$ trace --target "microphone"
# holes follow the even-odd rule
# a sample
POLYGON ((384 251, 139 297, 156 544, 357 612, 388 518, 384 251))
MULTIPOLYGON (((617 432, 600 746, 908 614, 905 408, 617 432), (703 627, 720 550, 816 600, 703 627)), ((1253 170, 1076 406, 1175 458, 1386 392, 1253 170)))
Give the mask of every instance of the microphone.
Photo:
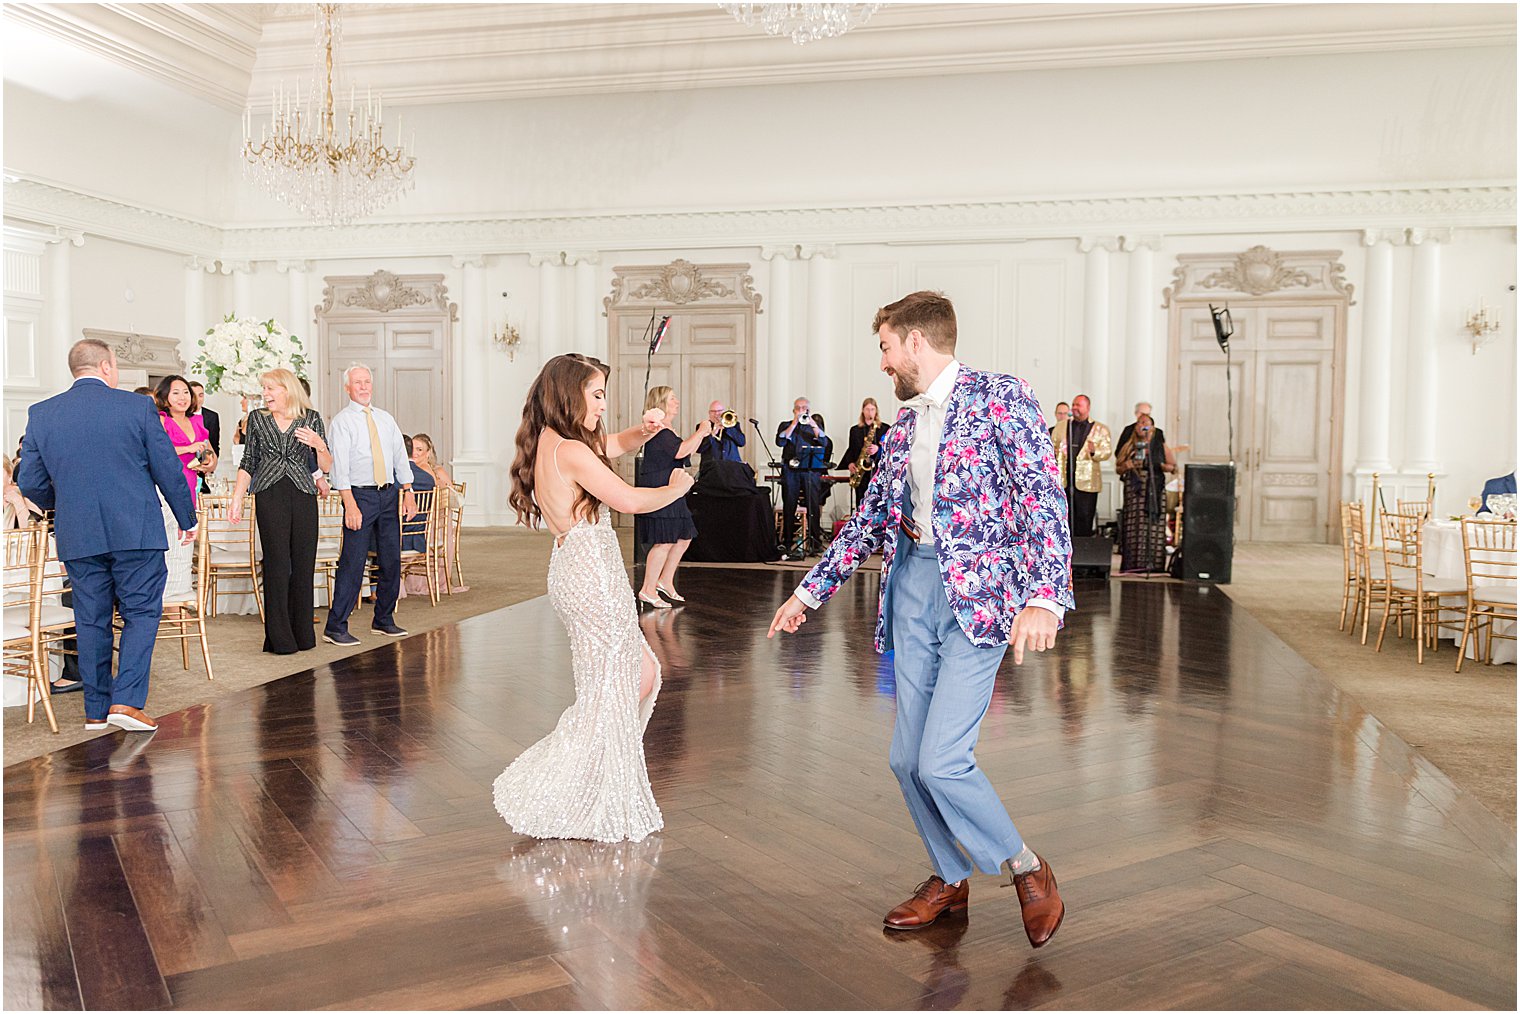
POLYGON ((650 343, 649 350, 649 354, 652 355, 657 353, 668 330, 671 318, 670 315, 665 315, 660 319, 650 343))
POLYGON ((757 419, 753 418, 749 418, 747 421, 754 425, 758 427, 760 425, 757 419))

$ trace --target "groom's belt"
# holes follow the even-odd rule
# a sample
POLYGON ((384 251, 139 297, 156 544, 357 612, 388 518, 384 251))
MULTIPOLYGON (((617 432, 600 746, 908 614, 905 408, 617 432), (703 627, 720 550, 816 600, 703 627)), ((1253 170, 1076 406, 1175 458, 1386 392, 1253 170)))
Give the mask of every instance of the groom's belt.
POLYGON ((920 542, 922 538, 922 533, 911 517, 906 513, 902 513, 900 521, 900 528, 903 534, 916 543, 920 542))

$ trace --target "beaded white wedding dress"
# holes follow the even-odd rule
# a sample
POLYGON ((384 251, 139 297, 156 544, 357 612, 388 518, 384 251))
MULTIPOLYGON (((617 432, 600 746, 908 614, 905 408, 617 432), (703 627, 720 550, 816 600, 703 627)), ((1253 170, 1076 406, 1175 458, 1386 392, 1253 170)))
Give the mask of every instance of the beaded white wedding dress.
POLYGON ((555 541, 548 573, 548 594, 571 642, 575 700, 562 714, 554 730, 515 759, 493 783, 496 810, 516 832, 538 838, 586 839, 604 842, 638 841, 664 826, 648 780, 642 739, 661 685, 658 663, 639 629, 636 605, 608 509, 604 504, 594 525, 582 520, 555 541), (641 653, 648 653, 657 670, 651 694, 640 703, 641 653))

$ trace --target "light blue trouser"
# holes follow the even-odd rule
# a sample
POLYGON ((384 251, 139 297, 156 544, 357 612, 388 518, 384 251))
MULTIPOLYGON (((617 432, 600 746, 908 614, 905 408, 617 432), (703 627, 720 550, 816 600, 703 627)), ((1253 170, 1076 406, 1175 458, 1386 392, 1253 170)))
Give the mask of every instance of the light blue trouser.
POLYGON ((952 612, 933 547, 923 548, 904 539, 892 569, 889 605, 896 678, 897 716, 889 758, 913 819, 938 875, 951 885, 971 875, 973 862, 985 873, 996 874, 1004 861, 1021 853, 1023 841, 993 787, 977 766, 973 751, 1006 646, 978 647, 965 636, 952 612))

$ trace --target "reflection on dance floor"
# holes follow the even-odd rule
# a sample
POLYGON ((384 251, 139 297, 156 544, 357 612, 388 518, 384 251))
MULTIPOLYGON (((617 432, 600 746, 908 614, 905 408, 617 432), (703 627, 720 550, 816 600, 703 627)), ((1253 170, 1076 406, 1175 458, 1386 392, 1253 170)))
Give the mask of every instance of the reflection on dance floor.
POLYGON ((1057 869, 1069 914, 1058 937, 1036 955, 1025 942, 1017 899, 989 876, 974 879, 970 911, 913 934, 883 932, 880 918, 928 874, 924 855, 886 762, 895 705, 891 666, 869 648, 877 577, 861 574, 790 640, 767 641, 765 625, 796 575, 694 568, 683 580, 689 605, 641 618, 667 680, 645 741, 650 775, 667 827, 639 844, 530 840, 510 833, 491 807, 490 783, 508 761, 549 729, 570 699, 568 646, 546 600, 535 600, 166 717, 148 746, 117 733, 5 770, 5 1000, 7 1007, 424 1007, 615 1008, 1431 1007, 1515 1005, 1514 835, 1215 589, 1138 583, 1081 586, 1057 652, 1004 668, 976 752, 1024 835, 1057 869))

